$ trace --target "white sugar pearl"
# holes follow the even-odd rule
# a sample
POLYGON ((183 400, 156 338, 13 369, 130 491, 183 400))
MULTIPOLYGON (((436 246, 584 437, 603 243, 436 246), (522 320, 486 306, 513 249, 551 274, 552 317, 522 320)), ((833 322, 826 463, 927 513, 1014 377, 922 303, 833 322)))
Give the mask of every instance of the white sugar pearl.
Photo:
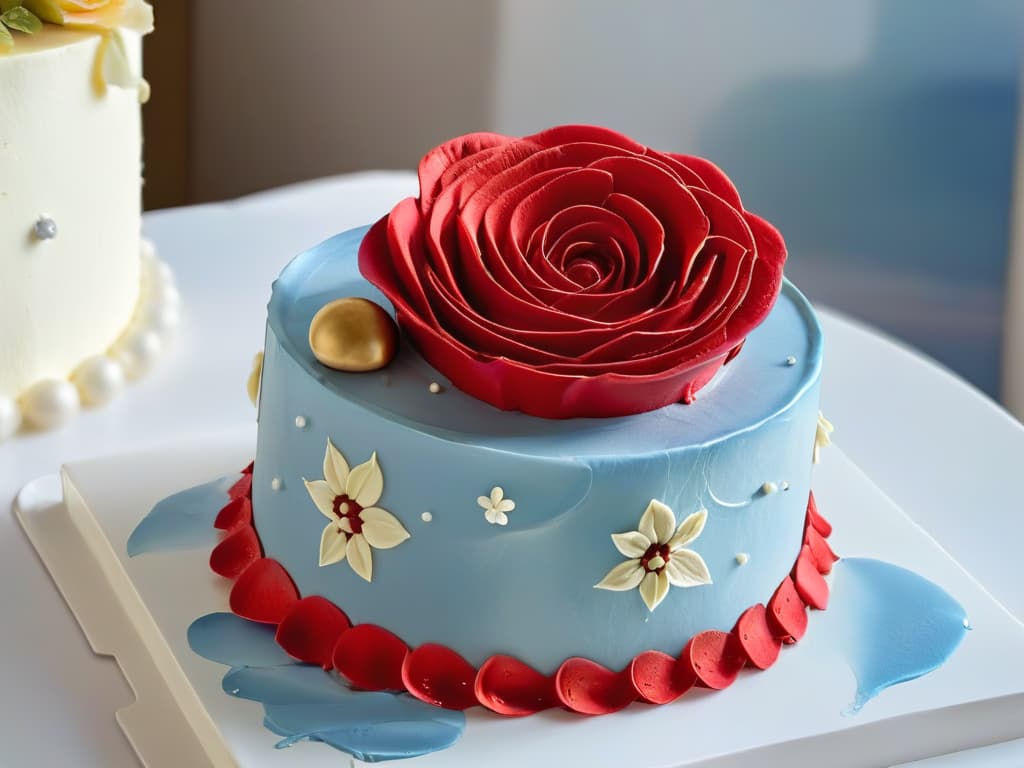
POLYGON ((123 367, 126 378, 133 379, 141 375, 151 367, 159 355, 162 347, 161 339, 155 332, 148 330, 138 330, 128 335, 116 345, 113 355, 123 367))
POLYGON ((45 429, 59 426, 70 420, 79 410, 79 395, 77 389, 68 380, 49 379, 37 382, 22 395, 21 402, 22 416, 27 423, 36 428, 45 429))
POLYGON ((105 404, 114 398, 122 390, 124 383, 124 371, 118 362, 105 355, 96 355, 82 362, 72 375, 71 380, 77 389, 82 403, 93 406, 105 404))
POLYGON ((441 385, 437 382, 431 382, 428 388, 431 394, 437 394, 441 392, 441 385))
POLYGON ((741 566, 747 564, 750 558, 748 554, 744 552, 740 552, 735 557, 736 563, 741 566))
POLYGON ((155 267, 157 278, 162 284, 167 285, 174 286, 175 282, 175 278, 172 268, 165 262, 156 258, 155 263, 155 267))
POLYGON ((271 489, 276 492, 281 490, 282 486, 282 482, 280 478, 274 477, 271 481, 271 489))
POLYGON ((795 356, 789 355, 785 361, 787 366, 792 366, 796 365, 797 361, 795 356))
POLYGON ((431 512, 426 511, 421 514, 421 518, 423 522, 430 522, 433 520, 433 516, 431 512))
POLYGON ((22 418, 20 409, 16 401, 8 397, 0 396, 0 443, 14 435, 20 427, 22 418))
POLYGON ((763 484, 761 488, 762 492, 766 495, 772 495, 778 491, 778 487, 776 483, 768 481, 763 484))
POLYGON ((153 302, 144 310, 141 327, 154 331, 160 334, 165 334, 173 330, 179 324, 180 312, 176 303, 169 303, 153 302))
POLYGON ((295 417, 294 423, 297 429, 304 429, 307 425, 307 419, 303 416, 300 415, 295 417))

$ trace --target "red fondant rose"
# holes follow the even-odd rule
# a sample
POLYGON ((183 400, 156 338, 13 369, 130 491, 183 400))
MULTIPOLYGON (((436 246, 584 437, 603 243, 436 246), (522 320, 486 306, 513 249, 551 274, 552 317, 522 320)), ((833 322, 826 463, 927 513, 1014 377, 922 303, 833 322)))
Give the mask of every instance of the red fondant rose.
POLYGON ((520 140, 483 132, 451 140, 428 153, 419 166, 420 198, 406 198, 372 228, 359 248, 360 271, 395 304, 398 322, 429 363, 464 391, 498 407, 550 418, 617 416, 647 411, 681 400, 688 403, 770 311, 780 288, 785 249, 780 233, 764 220, 744 210, 736 188, 716 166, 701 158, 656 152, 608 129, 565 125, 520 140))

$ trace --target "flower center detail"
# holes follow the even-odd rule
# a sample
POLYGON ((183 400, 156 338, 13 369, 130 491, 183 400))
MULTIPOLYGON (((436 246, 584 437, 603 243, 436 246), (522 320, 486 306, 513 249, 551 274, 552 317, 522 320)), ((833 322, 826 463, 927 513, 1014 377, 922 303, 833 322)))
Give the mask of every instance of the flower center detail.
POLYGON ((660 573, 667 564, 670 559, 670 550, 668 544, 659 544, 655 543, 648 548, 641 559, 641 566, 648 572, 660 573))
POLYGON ((347 539, 353 535, 362 532, 362 521, 360 517, 363 507, 348 496, 343 494, 335 497, 333 503, 333 509, 336 515, 342 520, 347 520, 352 532, 344 531, 347 539))

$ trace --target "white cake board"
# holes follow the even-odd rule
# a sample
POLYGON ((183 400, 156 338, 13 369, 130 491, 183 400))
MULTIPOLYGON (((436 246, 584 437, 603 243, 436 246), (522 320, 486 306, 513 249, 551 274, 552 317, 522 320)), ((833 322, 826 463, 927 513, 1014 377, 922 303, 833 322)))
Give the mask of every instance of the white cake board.
MULTIPOLYGON (((815 473, 814 486, 821 510, 836 526, 831 542, 841 555, 874 557, 902 565, 940 584, 963 604, 974 627, 947 665, 921 679, 886 690, 856 715, 845 715, 856 690, 852 674, 830 654, 814 629, 824 615, 812 613, 808 634, 798 645, 784 649, 777 664, 767 672, 746 673, 725 692, 693 691, 671 705, 656 708, 637 703, 614 715, 590 719, 554 710, 523 719, 505 719, 477 709, 468 713, 466 731, 454 748, 406 761, 411 766, 514 768, 545 765, 732 768, 814 764, 836 767, 893 764, 1024 737, 1024 628, 838 450, 831 449, 815 473)), ((237 472, 253 455, 252 429, 135 454, 68 465, 63 471, 63 484, 53 475, 26 486, 17 503, 18 516, 96 652, 115 656, 138 698, 116 717, 147 768, 242 765, 272 768, 334 768, 359 762, 321 743, 301 743, 283 751, 272 748, 280 738, 263 728, 260 704, 227 696, 220 687, 226 667, 195 655, 187 645, 186 630, 195 617, 226 609, 229 583, 208 571, 208 551, 154 553, 128 559, 125 544, 132 529, 157 501, 184 488, 237 472)))

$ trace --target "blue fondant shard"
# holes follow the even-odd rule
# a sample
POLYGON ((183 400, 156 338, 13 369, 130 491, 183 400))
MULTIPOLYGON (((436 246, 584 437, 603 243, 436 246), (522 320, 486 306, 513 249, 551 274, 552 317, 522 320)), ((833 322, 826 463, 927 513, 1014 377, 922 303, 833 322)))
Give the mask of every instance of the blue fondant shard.
POLYGON ((189 627, 187 637, 190 646, 195 653, 208 659, 232 667, 270 667, 295 663, 276 642, 274 627, 249 621, 230 613, 213 613, 198 618, 189 627))
POLYGON ((129 538, 126 547, 129 557, 147 553, 203 548, 212 548, 218 542, 218 532, 212 527, 219 510, 228 502, 227 491, 237 478, 223 478, 175 494, 160 501, 135 528, 129 538))
POLYGON ((290 659, 276 643, 273 627, 248 621, 232 614, 216 613, 200 617, 188 629, 188 639, 193 651, 204 657, 232 667, 223 678, 222 688, 229 695, 259 702, 264 706, 264 727, 284 738, 276 746, 281 749, 305 739, 320 741, 368 762, 414 757, 449 747, 459 738, 465 726, 465 714, 436 708, 404 694, 360 692, 352 690, 334 673, 290 659))
POLYGON ((829 638, 843 655, 857 679, 857 693, 850 711, 855 712, 886 688, 914 679, 935 670, 951 656, 966 635, 968 624, 965 610, 955 599, 936 584, 907 569, 878 560, 862 558, 844 558, 836 564, 830 608, 825 615, 829 638))

